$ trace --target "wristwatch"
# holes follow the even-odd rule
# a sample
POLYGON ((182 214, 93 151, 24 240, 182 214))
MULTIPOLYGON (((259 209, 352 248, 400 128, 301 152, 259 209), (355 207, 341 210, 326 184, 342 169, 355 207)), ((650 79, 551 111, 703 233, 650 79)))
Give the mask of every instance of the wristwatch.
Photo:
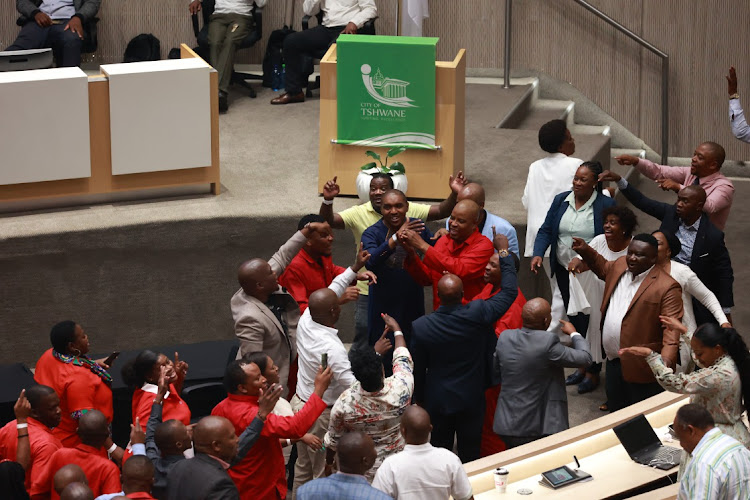
POLYGON ((502 249, 498 251, 499 256, 502 258, 506 257, 510 254, 509 253, 508 249, 502 249))

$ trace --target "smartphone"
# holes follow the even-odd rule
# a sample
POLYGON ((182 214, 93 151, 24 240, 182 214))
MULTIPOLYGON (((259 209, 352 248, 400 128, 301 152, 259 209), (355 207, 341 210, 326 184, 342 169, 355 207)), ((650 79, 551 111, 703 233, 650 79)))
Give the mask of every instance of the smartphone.
POLYGON ((321 356, 321 365, 323 370, 325 370, 327 368, 328 364, 328 355, 327 353, 323 353, 321 356))
POLYGON ((104 364, 111 366, 112 364, 120 354, 120 351, 115 351, 107 357, 104 361, 104 364))

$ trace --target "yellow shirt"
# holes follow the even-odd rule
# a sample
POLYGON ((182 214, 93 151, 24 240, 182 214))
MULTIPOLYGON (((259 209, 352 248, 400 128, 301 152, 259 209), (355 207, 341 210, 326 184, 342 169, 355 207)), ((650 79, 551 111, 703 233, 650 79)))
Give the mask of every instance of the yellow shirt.
MULTIPOLYGON (((355 254, 359 251, 359 247, 362 235, 366 229, 380 220, 383 216, 374 210, 370 201, 366 203, 352 207, 338 213, 344 222, 346 228, 352 231, 355 241, 355 254)), ((409 203, 408 217, 421 219, 426 221, 431 205, 427 204, 413 203, 409 203)), ((366 281, 358 281, 357 285, 360 294, 368 295, 369 291, 368 285, 366 281)))

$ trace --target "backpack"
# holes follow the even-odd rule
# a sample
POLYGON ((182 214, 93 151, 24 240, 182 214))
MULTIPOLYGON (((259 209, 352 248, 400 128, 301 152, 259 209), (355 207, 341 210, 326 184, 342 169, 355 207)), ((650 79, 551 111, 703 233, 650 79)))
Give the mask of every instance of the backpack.
POLYGON ((144 61, 153 61, 160 60, 160 42, 153 34, 139 34, 130 41, 127 46, 125 51, 124 58, 125 63, 144 61))
POLYGON ((273 86, 274 69, 276 65, 280 70, 284 63, 282 51, 285 37, 296 31, 286 26, 281 29, 275 30, 271 32, 267 45, 262 65, 263 71, 263 79, 262 86, 270 88, 273 86))

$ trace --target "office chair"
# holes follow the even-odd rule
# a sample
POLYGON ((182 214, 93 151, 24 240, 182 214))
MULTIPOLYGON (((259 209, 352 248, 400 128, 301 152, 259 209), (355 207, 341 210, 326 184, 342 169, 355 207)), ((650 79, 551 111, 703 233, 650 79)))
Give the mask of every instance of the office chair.
MULTIPOLYGON (((377 16, 366 21, 362 28, 357 31, 358 34, 367 35, 376 35, 375 22, 378 17, 377 16)), ((306 90, 306 97, 308 98, 312 97, 312 91, 320 88, 320 76, 316 77, 315 82, 311 83, 309 81, 309 74, 306 90)), ((312 59, 306 66, 314 68, 315 59, 322 59, 330 46, 315 53, 312 59)), ((309 29, 309 20, 314 16, 308 15, 304 15, 301 22, 303 31, 309 29)), ((321 9, 314 17, 316 17, 318 25, 322 25, 323 17, 323 12, 321 9)))
MULTIPOLYGON (((210 63, 209 56, 208 29, 209 19, 215 8, 215 0, 202 0, 202 7, 200 13, 191 15, 193 30, 198 43, 198 54, 210 63), (199 14, 202 15, 203 26, 199 27, 199 14)), ((262 8, 253 3, 253 9, 251 14, 254 22, 251 30, 246 37, 240 44, 238 50, 248 48, 252 46, 262 38, 262 8)), ((235 84, 247 89, 251 98, 257 97, 256 91, 246 80, 262 80, 262 76, 234 71, 233 70, 231 78, 231 84, 235 84)))

